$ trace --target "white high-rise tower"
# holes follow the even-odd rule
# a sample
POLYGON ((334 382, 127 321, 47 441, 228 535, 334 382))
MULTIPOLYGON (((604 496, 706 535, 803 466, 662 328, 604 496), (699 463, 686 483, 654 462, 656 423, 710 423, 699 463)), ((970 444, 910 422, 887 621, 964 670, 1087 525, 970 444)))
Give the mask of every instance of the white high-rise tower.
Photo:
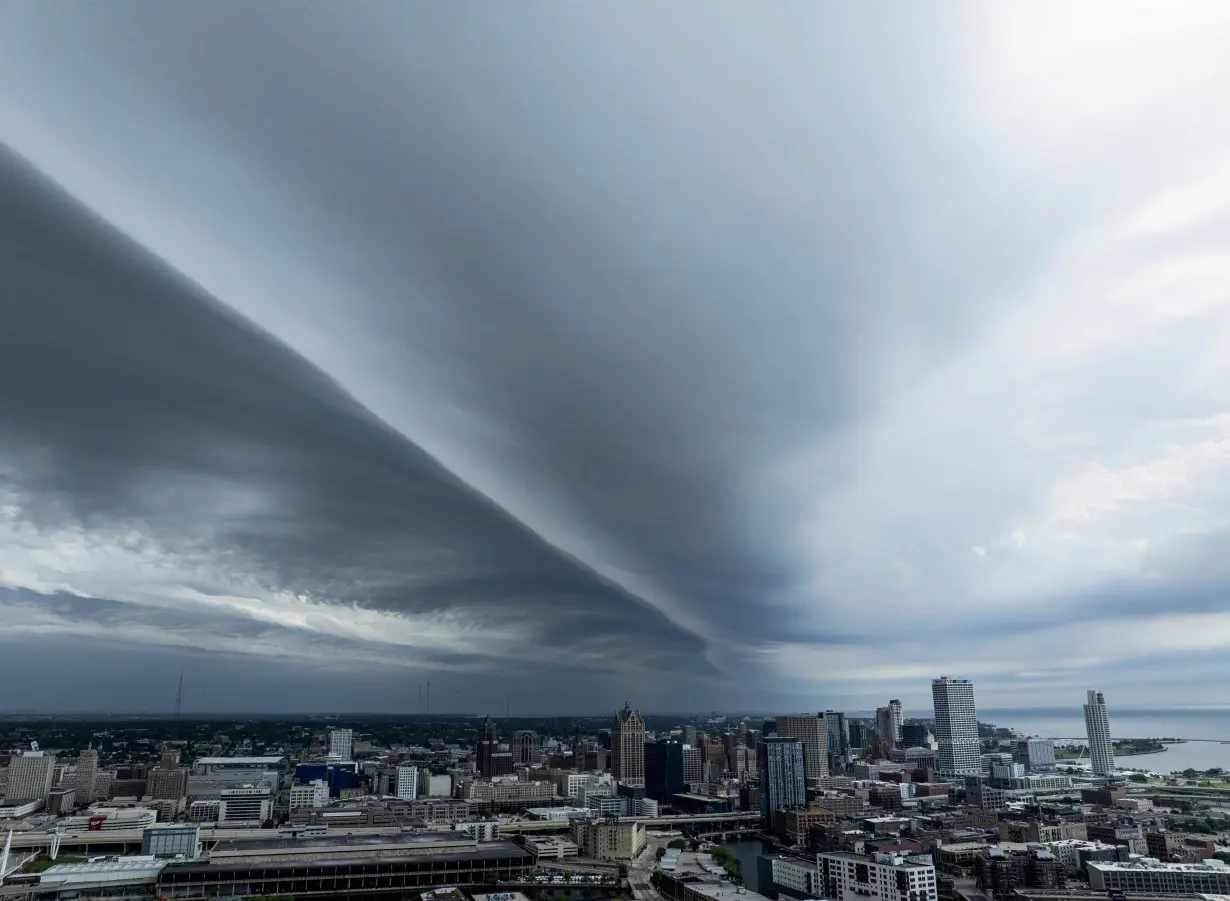
POLYGON ((972 681, 942 677, 932 681, 936 734, 939 747, 937 766, 942 775, 978 775, 981 771, 981 747, 978 731, 972 681))
POLYGON ((349 761, 353 759, 354 732, 350 729, 332 729, 329 733, 329 757, 339 759, 343 761, 349 761))
POLYGON ((1089 689, 1084 707, 1084 715, 1086 724, 1091 765, 1093 774, 1103 776, 1113 775, 1115 768, 1115 764, 1107 710, 1103 693, 1089 689))

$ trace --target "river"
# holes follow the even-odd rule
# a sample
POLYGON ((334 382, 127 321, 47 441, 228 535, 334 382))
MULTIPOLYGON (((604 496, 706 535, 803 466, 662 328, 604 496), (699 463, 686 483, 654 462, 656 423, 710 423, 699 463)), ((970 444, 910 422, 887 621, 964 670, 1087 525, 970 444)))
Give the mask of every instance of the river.
POLYGON ((757 858, 761 855, 767 853, 773 849, 767 843, 757 839, 745 839, 727 843, 723 846, 732 851, 739 862, 744 885, 751 891, 759 891, 757 874, 757 858))

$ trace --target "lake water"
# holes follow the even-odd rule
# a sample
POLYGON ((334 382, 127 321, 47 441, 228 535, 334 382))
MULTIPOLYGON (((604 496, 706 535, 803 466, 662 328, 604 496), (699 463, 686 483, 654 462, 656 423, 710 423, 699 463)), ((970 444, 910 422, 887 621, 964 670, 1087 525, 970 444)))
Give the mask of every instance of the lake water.
MULTIPOLYGON (((1167 773, 1191 768, 1203 770, 1218 766, 1230 772, 1230 744, 1220 744, 1230 740, 1230 707, 1181 707, 1150 709, 1122 709, 1111 706, 1109 710, 1111 732, 1114 738, 1160 738, 1211 739, 1170 745, 1166 751, 1157 754, 1122 757, 1121 766, 1167 773)), ((1086 742, 1083 712, 1079 705, 1062 708, 977 709, 979 721, 1037 736, 1086 742)), ((862 711, 846 714, 851 718, 867 718, 874 714, 862 711)), ((919 716, 930 718, 931 710, 914 712, 919 716)), ((912 711, 906 710, 907 719, 912 711)))
MULTIPOLYGON (((1109 712, 1112 736, 1116 738, 1160 738, 1211 739, 1168 745, 1166 751, 1155 754, 1123 757, 1118 761, 1122 766, 1168 773, 1191 768, 1203 770, 1217 766, 1230 771, 1230 744, 1220 744, 1221 740, 1230 742, 1230 708, 1180 708, 1144 710, 1118 710, 1111 708, 1109 712)), ((979 710, 978 720, 1035 735, 1060 739, 1074 739, 1085 744, 1085 725, 1081 708, 1036 708, 1012 710, 979 710)))

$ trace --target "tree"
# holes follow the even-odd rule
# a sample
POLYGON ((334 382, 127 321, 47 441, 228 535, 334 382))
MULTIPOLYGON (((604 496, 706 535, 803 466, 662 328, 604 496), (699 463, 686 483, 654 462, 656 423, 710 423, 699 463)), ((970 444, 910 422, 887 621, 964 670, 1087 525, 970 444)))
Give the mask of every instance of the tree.
POLYGON ((697 839, 694 838, 689 840, 688 845, 691 851, 695 852, 699 849, 701 842, 697 839))
POLYGON ((681 838, 679 839, 674 839, 668 843, 668 847, 682 850, 688 848, 688 842, 681 838))
POLYGON ((655 852, 656 859, 660 861, 665 855, 666 849, 662 847, 658 847, 655 852))
POLYGON ((1139 773, 1133 773, 1128 776, 1129 780, 1139 783, 1144 783, 1148 782, 1148 778, 1146 775, 1139 773))

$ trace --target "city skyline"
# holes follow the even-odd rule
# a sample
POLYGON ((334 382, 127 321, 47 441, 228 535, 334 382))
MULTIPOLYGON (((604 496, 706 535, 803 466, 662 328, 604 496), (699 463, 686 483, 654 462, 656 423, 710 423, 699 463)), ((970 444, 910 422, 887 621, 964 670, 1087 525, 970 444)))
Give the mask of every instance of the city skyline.
POLYGON ((1230 241, 1230 130, 1215 86, 1230 81, 1230 6, 1021 8, 970 3, 903 9, 792 3, 770 17, 750 5, 707 17, 673 5, 618 4, 583 14, 530 0, 471 15, 453 4, 60 4, 13 0, 0 7, 0 671, 5 708, 41 711, 171 710, 183 671, 183 711, 418 711, 418 685, 431 680, 431 710, 484 714, 615 710, 629 698, 677 709, 872 710, 897 697, 907 712, 927 708, 927 681, 950 669, 973 681, 986 709, 1065 705, 1095 684, 1122 708, 1218 702, 1230 670, 1230 616, 1223 601, 1230 547, 1230 306, 1223 295, 1230 241))

